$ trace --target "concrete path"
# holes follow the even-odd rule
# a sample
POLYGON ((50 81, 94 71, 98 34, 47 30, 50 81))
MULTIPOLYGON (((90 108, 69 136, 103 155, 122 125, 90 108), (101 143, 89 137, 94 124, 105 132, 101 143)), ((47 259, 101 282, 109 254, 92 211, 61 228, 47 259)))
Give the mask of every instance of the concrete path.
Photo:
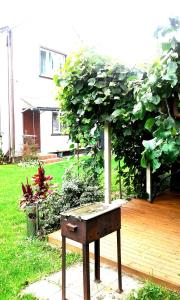
MULTIPOLYGON (((91 294, 91 300, 108 300, 125 299, 132 289, 136 290, 143 285, 139 280, 132 277, 130 277, 124 274, 122 279, 123 287, 123 293, 121 294, 117 293, 116 290, 118 286, 117 281, 117 270, 113 269, 106 265, 101 265, 101 282, 97 284, 93 281, 94 277, 94 266, 92 261, 90 264, 91 294)), ((41 280, 30 285, 24 290, 23 289, 22 294, 31 294, 36 297, 40 300, 61 300, 61 272, 57 272, 41 280)), ((83 300, 83 285, 82 264, 77 264, 67 269, 66 274, 67 279, 66 296, 68 300, 83 300)))

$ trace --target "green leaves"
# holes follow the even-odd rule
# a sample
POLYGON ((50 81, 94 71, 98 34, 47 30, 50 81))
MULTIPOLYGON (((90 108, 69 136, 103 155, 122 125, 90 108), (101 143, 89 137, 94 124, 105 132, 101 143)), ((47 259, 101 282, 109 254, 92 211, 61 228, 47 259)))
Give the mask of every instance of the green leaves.
POLYGON ((130 70, 125 66, 110 61, 97 55, 97 54, 91 51, 81 51, 68 59, 62 72, 62 78, 56 77, 55 82, 59 86, 58 97, 61 109, 63 112, 63 119, 69 128, 70 137, 74 140, 78 139, 83 145, 99 145, 99 137, 105 121, 111 123, 112 129, 112 140, 114 152, 119 160, 123 158, 126 170, 125 181, 125 186, 130 186, 132 179, 136 188, 142 184, 137 182, 137 178, 144 172, 141 167, 146 167, 149 163, 154 171, 161 167, 161 164, 169 164, 178 157, 178 147, 180 130, 175 119, 171 116, 173 99, 178 98, 180 74, 180 66, 178 52, 177 41, 172 38, 168 41, 164 41, 162 46, 163 52, 159 58, 148 68, 146 73, 138 70, 130 70))
POLYGON ((150 102, 156 105, 158 105, 159 104, 161 100, 159 95, 155 95, 154 97, 153 95, 150 102))
POLYGON ((155 119, 153 118, 149 118, 148 120, 147 118, 145 125, 144 124, 145 129, 146 129, 151 132, 153 126, 155 122, 155 119))
POLYGON ((90 78, 88 81, 88 85, 90 86, 94 86, 96 82, 96 79, 94 78, 90 78))
POLYGON ((148 150, 154 150, 156 147, 156 143, 157 141, 155 137, 154 139, 150 140, 146 140, 148 141, 144 140, 143 142, 143 146, 148 150))
POLYGON ((139 120, 138 119, 142 120, 144 117, 145 112, 145 108, 142 102, 139 101, 138 103, 134 105, 133 112, 133 113, 135 120, 139 120))
POLYGON ((126 110, 122 108, 123 109, 117 109, 113 112, 111 116, 112 116, 112 119, 114 119, 122 115, 126 112, 126 110))
POLYGON ((178 82, 178 78, 176 72, 178 68, 178 64, 176 62, 172 61, 168 62, 165 75, 161 78, 164 80, 170 81, 171 85, 171 87, 174 87, 178 82))

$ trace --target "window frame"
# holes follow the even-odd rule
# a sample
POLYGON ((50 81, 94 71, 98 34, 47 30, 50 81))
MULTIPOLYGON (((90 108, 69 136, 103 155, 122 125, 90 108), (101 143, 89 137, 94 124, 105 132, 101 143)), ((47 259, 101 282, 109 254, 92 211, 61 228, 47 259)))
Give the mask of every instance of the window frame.
POLYGON ((59 132, 57 132, 55 133, 53 129, 53 114, 56 113, 58 114, 58 117, 60 117, 61 113, 59 110, 53 110, 52 113, 52 131, 51 136, 69 136, 69 132, 68 134, 67 130, 64 130, 64 124, 63 126, 61 122, 60 121, 59 119, 59 132), (63 130, 63 134, 62 132, 63 130))
POLYGON ((53 119, 54 121, 53 116, 53 115, 57 114, 58 119, 60 116, 60 112, 56 110, 57 111, 52 111, 52 134, 50 135, 54 136, 58 136, 61 135, 61 125, 59 120, 59 132, 54 132, 54 126, 53 119))
POLYGON ((49 54, 50 53, 56 54, 60 55, 64 57, 64 63, 65 63, 67 55, 65 53, 49 48, 42 46, 40 46, 39 51, 39 77, 44 78, 50 79, 52 80, 54 75, 50 76, 52 75, 49 73, 45 73, 47 72, 43 73, 41 72, 42 66, 41 68, 42 64, 41 51, 44 51, 49 54))

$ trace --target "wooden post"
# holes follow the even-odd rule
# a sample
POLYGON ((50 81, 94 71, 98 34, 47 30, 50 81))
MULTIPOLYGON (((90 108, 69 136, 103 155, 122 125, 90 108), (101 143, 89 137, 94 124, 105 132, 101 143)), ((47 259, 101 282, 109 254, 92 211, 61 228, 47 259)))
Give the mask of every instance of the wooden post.
POLYGON ((148 201, 150 201, 151 203, 152 199, 152 194, 151 179, 151 171, 150 164, 146 169, 146 191, 148 195, 148 201))
POLYGON ((109 123, 105 123, 104 132, 104 172, 105 194, 105 203, 107 204, 111 203, 111 131, 109 123))

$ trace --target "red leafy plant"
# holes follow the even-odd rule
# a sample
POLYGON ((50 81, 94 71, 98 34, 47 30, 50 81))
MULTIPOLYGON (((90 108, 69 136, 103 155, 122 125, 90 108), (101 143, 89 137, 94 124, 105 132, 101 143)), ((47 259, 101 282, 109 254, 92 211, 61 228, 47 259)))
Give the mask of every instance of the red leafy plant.
POLYGON ((49 183, 53 178, 51 175, 45 176, 45 171, 41 164, 39 162, 38 173, 33 175, 32 178, 33 183, 30 185, 27 177, 27 181, 26 184, 22 183, 22 189, 23 195, 20 201, 20 208, 24 209, 27 205, 31 205, 47 198, 47 196, 53 192, 52 188, 53 188, 56 186, 49 183))

